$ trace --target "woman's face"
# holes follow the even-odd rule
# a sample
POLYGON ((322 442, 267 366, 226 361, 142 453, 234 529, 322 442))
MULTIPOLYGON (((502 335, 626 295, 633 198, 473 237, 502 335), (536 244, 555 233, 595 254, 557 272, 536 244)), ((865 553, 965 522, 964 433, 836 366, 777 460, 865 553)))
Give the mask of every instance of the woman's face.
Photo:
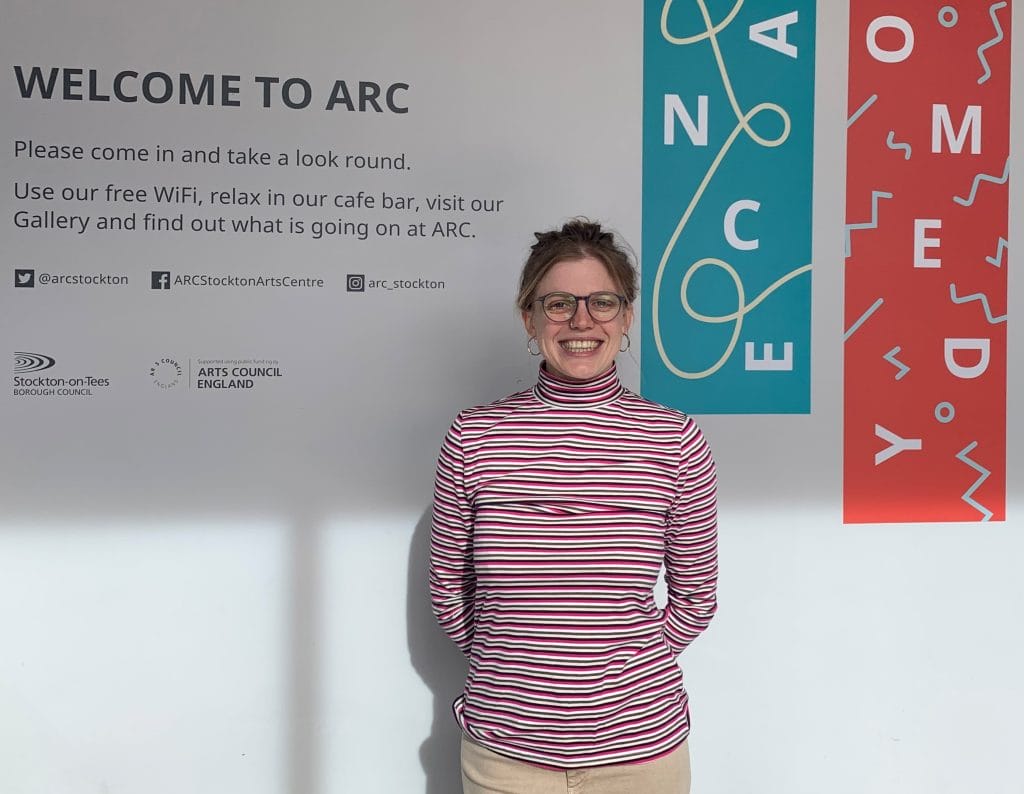
MULTIPOLYGON (((632 306, 627 304, 614 319, 602 322, 596 321, 591 317, 585 301, 578 301, 575 313, 568 321, 554 322, 546 316, 540 303, 535 301, 529 310, 522 313, 525 328, 529 336, 536 338, 549 371, 565 380, 587 380, 605 372, 612 364, 620 348, 622 334, 627 331, 632 320, 632 306)), ((565 260, 553 265, 539 284, 533 297, 537 298, 553 292, 564 292, 574 296, 586 296, 599 292, 621 293, 602 261, 589 257, 576 260, 565 260)))

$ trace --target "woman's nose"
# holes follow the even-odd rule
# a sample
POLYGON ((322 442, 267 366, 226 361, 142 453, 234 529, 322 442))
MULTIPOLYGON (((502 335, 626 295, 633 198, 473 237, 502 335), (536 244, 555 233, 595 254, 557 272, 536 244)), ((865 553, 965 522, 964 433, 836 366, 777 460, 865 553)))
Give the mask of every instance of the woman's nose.
POLYGON ((590 315, 586 300, 577 299, 576 309, 570 321, 570 327, 574 329, 588 328, 593 325, 593 319, 590 315))

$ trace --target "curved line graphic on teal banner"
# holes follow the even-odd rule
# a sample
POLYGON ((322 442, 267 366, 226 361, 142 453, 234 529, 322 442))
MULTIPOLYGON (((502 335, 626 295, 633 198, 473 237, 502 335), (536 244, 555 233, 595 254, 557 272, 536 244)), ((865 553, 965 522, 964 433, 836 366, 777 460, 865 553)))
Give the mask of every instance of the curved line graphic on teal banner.
POLYGON ((689 317, 703 323, 735 322, 730 340, 724 352, 717 361, 706 369, 694 372, 683 370, 672 361, 662 339, 660 323, 660 296, 662 280, 677 242, 690 217, 730 148, 742 132, 759 145, 768 148, 779 146, 788 139, 792 122, 785 109, 774 103, 762 102, 745 112, 739 106, 717 38, 718 34, 732 23, 744 0, 738 0, 725 18, 717 24, 713 24, 705 0, 696 0, 705 23, 705 32, 687 37, 675 37, 668 30, 668 14, 673 0, 666 0, 661 13, 661 35, 671 44, 685 46, 706 40, 710 42, 726 94, 738 122, 713 160, 677 224, 660 258, 652 292, 652 324, 655 343, 660 357, 666 368, 679 378, 695 380, 706 378, 721 369, 734 351, 742 328, 744 316, 753 310, 772 293, 791 280, 811 270, 812 264, 799 267, 782 276, 764 290, 748 304, 739 274, 729 263, 714 257, 703 258, 691 264, 685 273, 680 291, 680 304, 689 317), (705 315, 693 309, 688 299, 687 290, 693 275, 707 265, 723 269, 732 279, 737 291, 737 309, 733 312, 721 315, 705 315), (765 111, 777 114, 783 123, 783 130, 776 139, 769 139, 758 135, 751 126, 752 120, 765 111))

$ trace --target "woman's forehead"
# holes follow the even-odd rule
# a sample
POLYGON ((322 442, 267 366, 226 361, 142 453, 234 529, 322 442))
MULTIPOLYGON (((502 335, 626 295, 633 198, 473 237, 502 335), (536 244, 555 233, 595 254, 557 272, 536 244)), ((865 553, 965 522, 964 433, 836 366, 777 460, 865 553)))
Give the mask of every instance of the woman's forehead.
POLYGON ((586 257, 581 259, 562 260, 551 267, 538 285, 541 293, 553 291, 567 291, 586 290, 586 292, 617 289, 615 282, 602 262, 592 257, 586 257))

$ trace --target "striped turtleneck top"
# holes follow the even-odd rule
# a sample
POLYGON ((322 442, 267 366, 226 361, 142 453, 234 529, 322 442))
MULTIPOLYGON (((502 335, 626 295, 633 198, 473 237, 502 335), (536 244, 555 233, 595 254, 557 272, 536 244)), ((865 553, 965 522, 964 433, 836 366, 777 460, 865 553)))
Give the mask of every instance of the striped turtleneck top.
POLYGON ((716 609, 717 552, 715 466, 702 433, 690 417, 640 397, 622 387, 614 367, 589 382, 564 382, 541 367, 537 386, 494 403, 460 412, 443 441, 436 473, 429 581, 433 608, 440 625, 470 659, 465 691, 454 702, 455 719, 469 738, 497 753, 538 765, 569 768, 649 760, 676 748, 689 733, 688 700, 676 658, 709 623, 716 609), (668 599, 664 610, 655 605, 653 589, 664 564, 668 599))

